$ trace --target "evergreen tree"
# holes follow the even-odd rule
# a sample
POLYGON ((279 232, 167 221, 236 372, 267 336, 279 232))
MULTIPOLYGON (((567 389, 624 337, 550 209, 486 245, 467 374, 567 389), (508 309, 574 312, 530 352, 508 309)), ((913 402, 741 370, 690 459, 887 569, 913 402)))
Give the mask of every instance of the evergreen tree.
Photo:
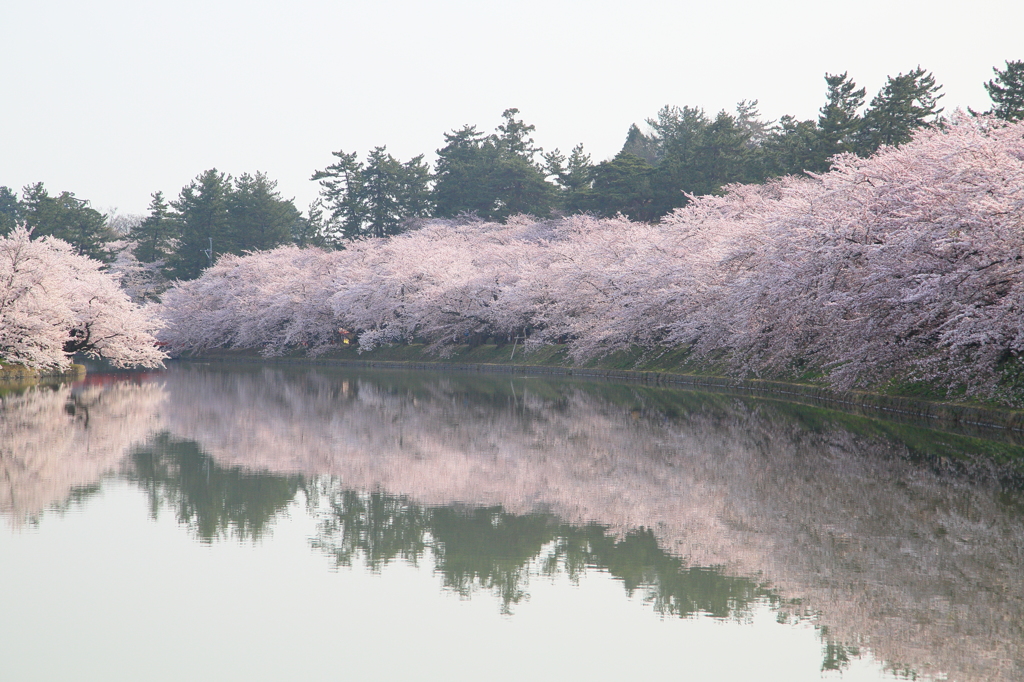
POLYGON ((759 151, 752 141, 750 127, 744 128, 737 124, 737 118, 723 110, 712 120, 699 108, 666 106, 659 113, 657 119, 648 120, 659 146, 659 160, 652 178, 655 197, 653 210, 659 216, 687 203, 686 194, 704 195, 718 192, 727 183, 756 181, 760 179, 757 167, 759 151))
POLYGON ((855 152, 862 121, 858 111, 864 104, 866 93, 864 88, 858 88, 845 72, 838 75, 825 74, 825 79, 828 87, 826 104, 821 108, 818 123, 821 159, 806 170, 824 172, 829 169, 831 156, 845 152, 855 152))
POLYGON ((660 159, 660 152, 658 140, 653 137, 644 134, 635 123, 630 126, 628 131, 626 140, 619 153, 630 154, 645 161, 650 165, 655 165, 660 159))
POLYGON ((15 192, 6 186, 0 186, 0 236, 4 236, 10 233, 14 228, 22 219, 22 207, 15 192))
POLYGON ((820 142, 820 130, 814 121, 809 120, 801 121, 790 115, 786 115, 781 118, 763 144, 765 171, 767 177, 802 174, 806 171, 820 172, 823 161, 820 142))
POLYGON ((1009 121, 1017 121, 1024 120, 1024 61, 1006 61, 1006 69, 1002 71, 993 66, 996 78, 987 82, 984 86, 994 104, 993 108, 989 112, 1001 119, 1009 121))
POLYGON ((231 222, 228 204, 233 182, 230 177, 214 168, 203 172, 188 185, 182 189, 178 199, 171 204, 175 210, 180 224, 180 239, 177 250, 169 260, 169 270, 172 277, 184 280, 194 279, 215 261, 216 254, 232 247, 231 222))
POLYGON ((938 101, 943 95, 938 93, 942 86, 936 85, 934 76, 919 66, 908 73, 888 78, 885 86, 872 100, 862 122, 857 151, 862 156, 870 155, 882 145, 897 146, 910 140, 914 130, 933 124, 942 109, 938 107, 938 101))
POLYGON ((600 163, 593 170, 593 188, 583 207, 587 210, 600 215, 612 217, 620 213, 634 220, 652 222, 662 215, 658 211, 652 180, 655 170, 650 164, 632 154, 621 152, 611 160, 600 163))
POLYGON ((243 253, 251 251, 271 249, 291 241, 292 225, 301 217, 291 200, 283 200, 276 188, 277 183, 268 179, 265 173, 258 172, 253 175, 245 173, 237 178, 232 189, 228 191, 227 204, 230 223, 228 242, 221 247, 221 252, 243 253))
POLYGON ((492 190, 496 195, 496 210, 493 217, 500 219, 517 214, 547 215, 555 203, 556 188, 546 181, 546 175, 541 165, 536 162, 536 155, 542 152, 528 135, 535 130, 535 126, 526 124, 515 117, 519 112, 515 107, 503 111, 504 123, 498 126, 498 132, 492 137, 498 152, 498 161, 492 181, 492 190))
POLYGON ((105 216, 90 207, 88 201, 76 198, 74 194, 66 191, 52 198, 41 182, 24 187, 20 205, 22 218, 34 237, 53 236, 71 243, 80 254, 108 263, 113 257, 106 244, 116 237, 107 228, 105 216))
POLYGON ((320 200, 330 211, 330 219, 340 239, 357 239, 361 234, 366 212, 361 200, 362 192, 362 165, 357 159, 356 153, 348 153, 341 150, 332 153, 338 160, 324 170, 315 172, 311 179, 320 183, 320 200))
POLYGON ((362 170, 361 200, 365 208, 365 224, 361 226, 362 232, 372 237, 382 237, 397 233, 403 219, 401 194, 403 169, 402 164, 389 154, 384 147, 376 147, 368 155, 366 164, 362 170))
POLYGON ((362 171, 361 194, 365 218, 361 232, 372 237, 385 237, 400 233, 409 220, 428 216, 430 205, 427 190, 430 176, 428 168, 420 155, 403 164, 387 153, 385 147, 376 147, 368 156, 366 164, 362 171))
POLYGON ((516 108, 509 108, 502 112, 503 122, 497 128, 497 132, 493 137, 498 149, 507 155, 521 157, 532 161, 537 153, 541 151, 535 144, 533 138, 528 136, 536 129, 533 124, 528 125, 523 121, 514 117, 521 112, 516 108))
POLYGON ((453 217, 461 213, 474 213, 483 218, 500 220, 514 214, 525 213, 542 216, 549 213, 556 200, 556 188, 546 180, 544 169, 535 159, 541 151, 529 135, 536 128, 516 118, 519 109, 511 108, 503 112, 503 122, 491 136, 484 136, 471 125, 445 135, 446 146, 439 150, 434 192, 437 216, 453 217))
POLYGON ((665 106, 658 113, 657 118, 646 121, 653 131, 652 138, 658 146, 656 170, 650 175, 653 194, 653 205, 647 210, 651 215, 660 216, 687 203, 685 193, 709 194, 720 184, 711 176, 712 168, 708 164, 713 155, 709 145, 709 132, 712 122, 701 108, 687 106, 681 107, 665 106))
POLYGON ((594 178, 594 168, 590 155, 584 152, 582 143, 573 148, 568 159, 557 149, 544 155, 546 172, 554 177, 560 191, 558 203, 563 210, 572 213, 584 210, 590 203, 594 178))
POLYGON ((429 168, 420 155, 403 164, 387 152, 385 147, 377 147, 369 153, 365 166, 358 161, 355 153, 334 152, 337 162, 313 175, 312 179, 320 182, 322 205, 330 209, 332 222, 340 227, 342 239, 356 239, 362 237, 383 237, 401 233, 412 219, 426 217, 430 214, 432 206, 429 190, 430 175, 429 168))
POLYGON ((749 101, 743 100, 738 103, 736 108, 735 125, 744 140, 745 151, 743 177, 745 182, 762 182, 768 173, 764 146, 774 128, 774 122, 763 120, 758 109, 758 99, 749 101))
POLYGON ((759 101, 755 100, 743 100, 737 103, 735 121, 736 125, 743 133, 747 140, 747 146, 751 149, 756 149, 761 146, 771 133, 773 122, 762 120, 758 109, 759 101))
POLYGON ((166 262, 171 256, 180 234, 180 225, 172 214, 169 207, 164 198, 163 193, 158 191, 152 194, 148 215, 133 231, 131 236, 136 243, 133 253, 137 260, 142 263, 166 262))
POLYGON ((308 208, 308 217, 301 217, 292 224, 291 233, 292 241, 298 246, 304 248, 308 247, 331 248, 338 246, 339 244, 330 233, 327 218, 325 220, 323 202, 321 198, 317 198, 308 208))
POLYGON ((446 145, 438 150, 435 171, 434 198, 436 215, 440 217, 454 217, 462 213, 475 213, 482 217, 489 216, 494 208, 494 197, 488 180, 497 161, 497 151, 492 142, 474 126, 467 125, 444 135, 446 145))
POLYGON ((432 216, 434 212, 433 198, 430 185, 433 179, 429 164, 425 162, 422 154, 414 157, 402 165, 402 172, 399 179, 400 197, 400 210, 406 221, 418 218, 426 218, 432 216))

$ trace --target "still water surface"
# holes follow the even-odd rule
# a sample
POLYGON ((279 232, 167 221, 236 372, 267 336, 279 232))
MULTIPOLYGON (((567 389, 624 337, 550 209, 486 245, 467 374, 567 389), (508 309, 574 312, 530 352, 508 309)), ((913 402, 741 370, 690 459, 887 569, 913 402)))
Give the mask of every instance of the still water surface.
POLYGON ((986 463, 1024 457, 1010 436, 988 439, 745 396, 543 378, 184 364, 153 375, 92 376, 84 383, 3 395, 0 423, 0 680, 340 680, 373 678, 435 680, 619 680, 626 679, 735 680, 1024 679, 1024 499, 1004 468, 960 465, 961 457, 984 454, 986 463))

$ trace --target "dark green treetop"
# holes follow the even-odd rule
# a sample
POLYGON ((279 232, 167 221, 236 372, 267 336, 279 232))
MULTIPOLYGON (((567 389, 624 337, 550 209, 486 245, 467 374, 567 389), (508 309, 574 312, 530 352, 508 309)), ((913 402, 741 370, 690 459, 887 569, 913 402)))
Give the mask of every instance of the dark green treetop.
POLYGON ((339 150, 331 154, 337 158, 336 162, 325 169, 315 172, 311 179, 320 183, 320 200, 325 207, 330 210, 330 219, 334 224, 341 239, 354 239, 360 237, 365 217, 365 209, 361 200, 362 188, 362 165, 357 159, 357 153, 349 153, 339 150))
POLYGON ((473 126, 467 125, 460 129, 444 134, 446 145, 437 151, 434 192, 436 215, 440 217, 454 217, 463 213, 474 213, 482 217, 490 217, 495 208, 495 199, 489 180, 498 162, 498 152, 492 140, 473 126))
POLYGON ((559 188, 558 206, 562 209, 571 213, 586 210, 592 195, 592 189, 594 178, 594 167, 590 155, 584 152, 583 145, 579 144, 574 147, 567 159, 557 148, 543 155, 546 172, 553 177, 559 188))
POLYGON ((996 78, 987 82, 984 86, 994 105, 990 112, 1000 119, 1011 121, 1017 121, 1024 120, 1024 61, 1006 61, 1006 69, 1001 71, 993 66, 996 78))
POLYGON ((145 263, 151 263, 161 261, 166 262, 172 255, 176 241, 180 235, 180 224, 172 214, 162 192, 157 191, 151 195, 151 202, 149 206, 149 213, 133 231, 131 237, 136 243, 133 253, 138 261, 145 263))
POLYGON ((277 182, 269 179, 265 173, 257 172, 253 174, 244 173, 235 180, 233 188, 228 192, 227 203, 230 226, 228 243, 222 246, 221 250, 237 253, 271 249, 291 241, 292 226, 300 218, 300 214, 291 200, 283 199, 277 189, 277 182))
POLYGON ((436 205, 435 214, 440 217, 454 217, 463 213, 474 213, 484 219, 503 219, 513 214, 527 213, 539 216, 546 216, 556 203, 557 188, 547 181, 545 170, 535 157, 542 152, 529 136, 535 128, 516 118, 519 109, 511 108, 503 111, 503 122, 494 134, 486 136, 469 125, 445 135, 445 146, 438 150, 434 191, 436 205))
POLYGON ((22 208, 16 193, 7 186, 0 186, 0 235, 7 235, 22 219, 22 208))
POLYGON ((402 232, 408 220, 428 216, 431 208, 428 190, 430 171, 421 154, 403 164, 387 152, 385 147, 378 147, 370 152, 362 172, 362 189, 361 198, 365 208, 365 220, 362 230, 364 234, 373 237, 387 237, 402 232))
POLYGON ((712 120, 701 108, 665 106, 659 112, 657 118, 648 121, 659 147, 659 159, 652 180, 655 197, 654 212, 659 216, 687 203, 686 194, 704 195, 719 192, 724 185, 735 182, 750 182, 759 180, 757 169, 759 147, 752 140, 753 128, 748 120, 742 127, 736 117, 722 110, 712 120))
POLYGON ((332 248, 339 245, 329 230, 329 220, 325 219, 324 207, 322 198, 318 198, 309 205, 306 217, 301 216, 291 227, 291 236, 293 243, 300 247, 332 248))
POLYGON ((620 152, 632 155, 645 161, 652 166, 656 164, 660 159, 660 149, 658 140, 643 133, 636 123, 632 124, 627 132, 626 140, 620 152))
POLYGON ((73 193, 65 191, 56 196, 50 196, 42 182, 24 187, 21 203, 21 218, 32 231, 33 237, 52 236, 70 242, 80 254, 108 263, 113 257, 106 245, 116 236, 108 229, 104 215, 89 206, 89 201, 77 199, 73 193))
POLYGON ((943 95, 938 92, 942 87, 936 84, 934 76, 919 66, 909 72, 888 78, 885 86, 872 100, 863 120, 857 152, 863 156, 872 153, 882 146, 897 146, 910 141, 914 130, 932 124, 943 109, 938 107, 938 101, 943 95))
POLYGON ((232 190, 232 179, 228 176, 214 168, 203 172, 182 189, 178 199, 171 203, 177 214, 181 231, 177 250, 169 260, 169 275, 174 278, 185 280, 197 278, 202 271, 213 263, 217 254, 232 244, 231 219, 229 212, 229 195, 232 190), (212 238, 212 254, 210 243, 212 238))
POLYGON ((822 157, 821 148, 820 129, 813 120, 799 120, 790 115, 783 115, 774 127, 771 134, 765 141, 762 147, 766 177, 801 174, 807 171, 820 172, 827 169, 827 157, 822 157))
POLYGON ((856 88, 856 83, 845 73, 837 75, 826 74, 825 79, 828 87, 826 104, 821 108, 818 123, 822 160, 808 171, 824 172, 828 170, 830 158, 836 154, 856 151, 858 135, 863 121, 858 111, 865 102, 866 88, 856 88))
POLYGON ((584 205, 585 210, 604 216, 613 216, 621 213, 630 219, 642 221, 652 221, 660 217, 655 204, 655 197, 652 180, 655 170, 651 165, 644 160, 630 153, 621 152, 611 160, 602 162, 593 169, 593 188, 584 205))
POLYGON ((330 221, 336 224, 340 239, 355 239, 363 237, 385 237, 403 232, 410 219, 428 217, 433 209, 429 187, 431 176, 429 168, 420 154, 404 164, 397 160, 383 147, 377 147, 369 153, 365 164, 359 162, 355 153, 333 152, 338 161, 323 170, 315 172, 311 180, 319 181, 321 205, 330 211, 330 221))

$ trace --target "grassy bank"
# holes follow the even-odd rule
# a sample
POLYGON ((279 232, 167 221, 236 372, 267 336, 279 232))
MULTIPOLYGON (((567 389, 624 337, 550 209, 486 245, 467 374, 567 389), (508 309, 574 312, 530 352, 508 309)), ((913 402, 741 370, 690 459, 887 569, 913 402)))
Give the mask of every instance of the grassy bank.
POLYGON ((459 346, 445 359, 427 352, 422 344, 408 344, 359 353, 355 347, 343 347, 315 358, 310 358, 299 352, 280 357, 265 358, 254 350, 210 350, 201 355, 205 360, 232 360, 386 368, 537 374, 598 378, 644 384, 733 391, 869 414, 883 413, 890 418, 953 425, 968 431, 998 429, 1024 434, 1024 411, 978 401, 971 402, 916 384, 886 386, 882 391, 835 391, 807 376, 788 381, 729 377, 721 366, 692 363, 685 348, 653 355, 638 350, 631 353, 617 353, 580 365, 573 365, 564 346, 547 346, 528 352, 518 344, 459 346))
POLYGON ((13 364, 0 361, 0 390, 4 391, 20 389, 47 380, 71 380, 79 378, 85 375, 87 369, 81 364, 72 364, 67 370, 53 371, 34 369, 17 364, 13 364))

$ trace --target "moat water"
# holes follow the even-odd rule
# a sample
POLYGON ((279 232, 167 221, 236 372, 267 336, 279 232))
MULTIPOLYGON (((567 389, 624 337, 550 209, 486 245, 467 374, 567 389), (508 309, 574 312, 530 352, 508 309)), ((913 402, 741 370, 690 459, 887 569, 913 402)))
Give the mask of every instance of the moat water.
POLYGON ((752 396, 522 376, 180 363, 151 374, 92 374, 82 382, 0 395, 0 680, 523 680, 761 680, 1024 680, 1024 496, 1016 482, 1024 448, 1012 434, 961 433, 752 396))

